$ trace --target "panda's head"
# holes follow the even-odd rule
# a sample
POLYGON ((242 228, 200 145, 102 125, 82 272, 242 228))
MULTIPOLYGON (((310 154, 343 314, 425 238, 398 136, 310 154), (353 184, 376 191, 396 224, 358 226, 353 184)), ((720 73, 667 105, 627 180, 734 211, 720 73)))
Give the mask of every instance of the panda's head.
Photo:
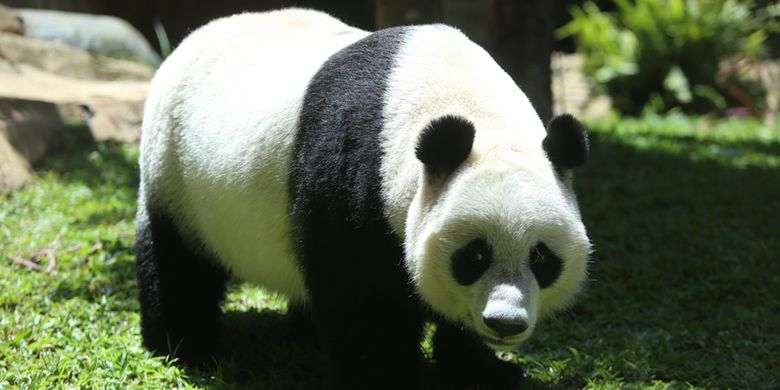
POLYGON ((418 292, 434 311, 473 330, 491 347, 498 350, 512 350, 531 335, 539 318, 568 304, 579 289, 585 277, 590 246, 571 185, 571 170, 585 162, 588 151, 588 139, 584 127, 570 115, 553 118, 535 145, 514 143, 515 136, 502 140, 500 133, 482 129, 463 117, 450 115, 433 120, 422 132, 417 140, 416 155, 424 171, 406 221, 406 263, 412 275, 418 292))

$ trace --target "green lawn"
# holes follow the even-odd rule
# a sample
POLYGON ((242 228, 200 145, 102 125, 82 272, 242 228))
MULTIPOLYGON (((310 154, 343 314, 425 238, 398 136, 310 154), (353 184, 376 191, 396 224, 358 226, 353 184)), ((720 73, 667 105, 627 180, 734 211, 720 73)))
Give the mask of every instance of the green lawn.
MULTIPOLYGON (((739 120, 713 121, 672 116, 625 120, 607 119, 593 124, 591 161, 575 177, 583 214, 595 247, 588 288, 573 309, 544 322, 517 359, 525 365, 529 388, 776 388, 780 386, 780 128, 739 120)), ((0 198, 0 388, 117 388, 226 387, 295 388, 320 386, 318 352, 282 342, 286 323, 284 300, 239 283, 232 285, 225 307, 225 347, 231 352, 212 373, 190 370, 148 353, 140 344, 132 249, 137 173, 137 147, 101 143, 90 147, 70 148, 49 160, 36 184, 0 198), (29 259, 42 249, 52 248, 57 270, 47 274, 47 256, 37 259, 42 271, 14 265, 13 256, 29 259)))

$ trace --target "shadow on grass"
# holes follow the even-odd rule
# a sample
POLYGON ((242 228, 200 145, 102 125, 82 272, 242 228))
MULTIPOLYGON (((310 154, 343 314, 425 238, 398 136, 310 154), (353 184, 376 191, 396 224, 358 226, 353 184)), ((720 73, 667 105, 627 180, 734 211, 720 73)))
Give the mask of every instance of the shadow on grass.
POLYGON ((106 187, 130 190, 129 194, 136 196, 139 182, 139 173, 137 159, 137 148, 129 147, 125 144, 113 141, 103 141, 97 142, 92 138, 89 128, 85 126, 68 126, 57 149, 41 163, 39 169, 55 173, 64 181, 70 183, 80 183, 90 188, 99 188, 106 187))
MULTIPOLYGON (((628 146, 609 134, 594 133, 591 159, 575 179, 584 220, 595 247, 587 291, 571 310, 545 322, 524 350, 541 362, 562 362, 561 371, 555 381, 560 385, 578 387, 586 385, 588 380, 651 384, 653 380, 674 381, 708 387, 774 388, 780 384, 776 378, 776 355, 780 348, 780 336, 774 331, 780 327, 780 300, 780 241, 777 218, 780 214, 780 170, 755 166, 729 167, 731 156, 712 150, 701 153, 702 144, 692 139, 667 139, 676 143, 674 152, 628 146)), ((769 153, 780 155, 780 145, 745 142, 721 146, 740 149, 745 153, 769 153)), ((538 375, 544 377, 544 367, 539 367, 538 375)))
POLYGON ((223 354, 218 361, 215 369, 209 371, 186 368, 188 375, 195 384, 207 387, 223 387, 235 389, 265 388, 284 389, 320 389, 325 387, 321 364, 323 358, 319 349, 310 334, 302 334, 301 330, 291 317, 276 311, 265 309, 245 311, 227 311, 223 317, 223 335, 222 340, 223 354))
POLYGON ((102 247, 96 254, 82 257, 79 261, 81 267, 85 268, 85 272, 72 273, 69 278, 60 278, 53 297, 58 300, 67 300, 77 297, 89 302, 100 302, 107 297, 111 297, 112 310, 138 311, 137 294, 137 285, 135 277, 135 265, 133 248, 128 238, 101 242, 102 247))
MULTIPOLYGON (((138 184, 137 152, 135 147, 109 141, 95 142, 87 126, 71 125, 64 128, 59 134, 60 139, 56 148, 36 168, 44 174, 55 175, 58 182, 74 188, 63 191, 69 197, 79 198, 63 200, 63 204, 74 203, 70 212, 67 229, 93 231, 102 227, 110 228, 120 223, 126 223, 134 218, 138 184), (80 196, 82 187, 89 195, 80 196)), ((75 273, 73 277, 63 278, 60 282, 55 296, 59 299, 67 299, 77 296, 93 302, 107 295, 118 297, 123 302, 135 301, 135 289, 133 255, 131 231, 126 231, 122 236, 99 237, 100 249, 88 253, 87 245, 74 253, 80 266, 87 271, 75 273)), ((65 247, 72 246, 66 242, 65 247)))
MULTIPOLYGON (((310 334, 302 334, 298 323, 288 315, 271 310, 252 310, 247 312, 233 311, 226 312, 223 321, 223 355, 218 361, 216 368, 209 371, 184 367, 193 384, 210 388, 253 389, 324 389, 328 388, 322 366, 326 358, 310 334)), ((557 387, 533 378, 526 378, 523 389, 557 389, 557 387)), ((431 370, 433 366, 429 365, 425 368, 431 370)), ((372 388, 370 384, 366 384, 366 388, 372 388)))
MULTIPOLYGON (((314 328, 301 328, 301 324, 290 316, 271 310, 253 310, 245 312, 233 311, 226 312, 223 321, 223 355, 218 361, 216 368, 209 371, 184 367, 193 384, 210 388, 253 389, 329 389, 322 369, 326 358, 317 343, 314 336, 303 332, 313 332, 314 328)), ((532 378, 526 378, 523 389, 551 389, 555 387, 532 378)), ((426 370, 432 370, 432 364, 427 364, 426 370)), ((366 389, 373 388, 371 384, 366 384, 366 389)))

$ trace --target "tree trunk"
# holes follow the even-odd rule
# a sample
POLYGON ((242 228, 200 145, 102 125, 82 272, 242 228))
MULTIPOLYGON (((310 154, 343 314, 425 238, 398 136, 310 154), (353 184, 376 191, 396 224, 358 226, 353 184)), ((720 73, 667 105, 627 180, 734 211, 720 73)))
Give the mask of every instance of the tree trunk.
POLYGON ((376 0, 375 4, 376 20, 377 29, 400 25, 419 24, 441 22, 443 14, 441 1, 429 0, 376 0))
POLYGON ((490 0, 443 0, 443 6, 444 20, 449 24, 458 28, 472 40, 487 50, 491 48, 492 34, 492 12, 490 0))
POLYGON ((515 81, 530 99, 543 121, 548 121, 552 115, 551 66, 550 60, 554 44, 555 13, 557 0, 492 0, 492 16, 493 38, 490 50, 497 61, 515 81))

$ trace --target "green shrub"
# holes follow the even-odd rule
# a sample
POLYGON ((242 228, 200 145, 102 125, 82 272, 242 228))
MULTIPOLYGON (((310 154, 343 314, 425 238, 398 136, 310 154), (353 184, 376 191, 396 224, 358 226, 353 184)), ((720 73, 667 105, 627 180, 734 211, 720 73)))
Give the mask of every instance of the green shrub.
POLYGON ((723 110, 728 104, 728 95, 717 82, 719 66, 725 60, 737 57, 755 58, 764 55, 767 32, 772 26, 772 12, 751 13, 751 1, 716 0, 613 0, 617 8, 617 12, 601 12, 595 4, 589 1, 580 6, 573 6, 571 10, 573 20, 558 31, 559 37, 573 36, 579 52, 585 55, 584 72, 595 80, 600 88, 613 98, 613 106, 624 114, 635 115, 647 107, 661 112, 677 106, 690 113, 703 113, 723 110))

